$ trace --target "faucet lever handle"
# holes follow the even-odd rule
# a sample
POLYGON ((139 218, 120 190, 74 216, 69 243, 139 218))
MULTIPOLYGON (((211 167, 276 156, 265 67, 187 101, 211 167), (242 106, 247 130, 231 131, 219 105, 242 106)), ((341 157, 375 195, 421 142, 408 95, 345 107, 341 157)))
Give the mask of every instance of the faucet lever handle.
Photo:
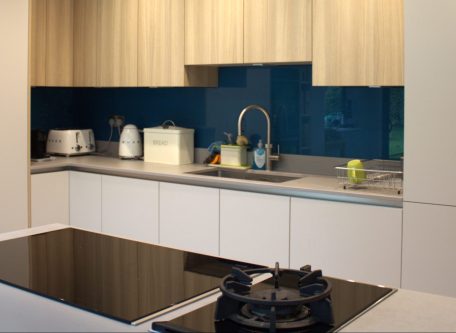
POLYGON ((281 145, 277 144, 277 156, 280 156, 280 146, 281 145))

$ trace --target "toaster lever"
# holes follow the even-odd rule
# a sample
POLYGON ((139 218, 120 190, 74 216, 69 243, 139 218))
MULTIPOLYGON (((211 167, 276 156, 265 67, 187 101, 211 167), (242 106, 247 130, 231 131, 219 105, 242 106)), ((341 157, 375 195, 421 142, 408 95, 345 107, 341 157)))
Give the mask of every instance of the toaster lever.
POLYGON ((76 132, 76 143, 75 150, 79 152, 82 148, 82 147, 79 143, 79 136, 80 132, 76 132))

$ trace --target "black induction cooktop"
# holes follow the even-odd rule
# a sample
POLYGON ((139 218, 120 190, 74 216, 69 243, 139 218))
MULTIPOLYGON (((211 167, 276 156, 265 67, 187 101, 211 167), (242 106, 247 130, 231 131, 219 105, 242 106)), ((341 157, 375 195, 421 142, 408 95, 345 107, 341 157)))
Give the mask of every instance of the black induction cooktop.
POLYGON ((142 243, 69 228, 0 242, 0 253, 8 253, 8 256, 0 256, 0 282, 70 305, 80 308, 127 323, 132 324, 161 310, 217 288, 225 275, 229 274, 234 265, 243 269, 259 266, 142 243))

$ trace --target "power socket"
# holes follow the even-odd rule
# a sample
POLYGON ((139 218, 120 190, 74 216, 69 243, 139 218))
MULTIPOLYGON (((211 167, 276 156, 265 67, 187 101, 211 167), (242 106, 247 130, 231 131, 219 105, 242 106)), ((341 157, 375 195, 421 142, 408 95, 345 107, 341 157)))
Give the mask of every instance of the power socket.
POLYGON ((125 121, 125 117, 120 115, 113 115, 109 117, 108 122, 109 126, 116 128, 116 127, 120 128, 124 125, 125 121))

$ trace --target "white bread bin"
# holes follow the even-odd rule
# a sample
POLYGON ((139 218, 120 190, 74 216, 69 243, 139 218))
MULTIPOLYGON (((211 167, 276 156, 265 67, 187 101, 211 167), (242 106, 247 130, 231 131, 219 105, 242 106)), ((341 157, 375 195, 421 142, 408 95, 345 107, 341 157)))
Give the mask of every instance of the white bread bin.
POLYGON ((160 126, 151 128, 144 128, 144 162, 169 164, 174 165, 191 164, 194 160, 194 129, 176 127, 173 122, 167 121, 160 126), (172 123, 172 126, 167 126, 166 123, 172 123))

